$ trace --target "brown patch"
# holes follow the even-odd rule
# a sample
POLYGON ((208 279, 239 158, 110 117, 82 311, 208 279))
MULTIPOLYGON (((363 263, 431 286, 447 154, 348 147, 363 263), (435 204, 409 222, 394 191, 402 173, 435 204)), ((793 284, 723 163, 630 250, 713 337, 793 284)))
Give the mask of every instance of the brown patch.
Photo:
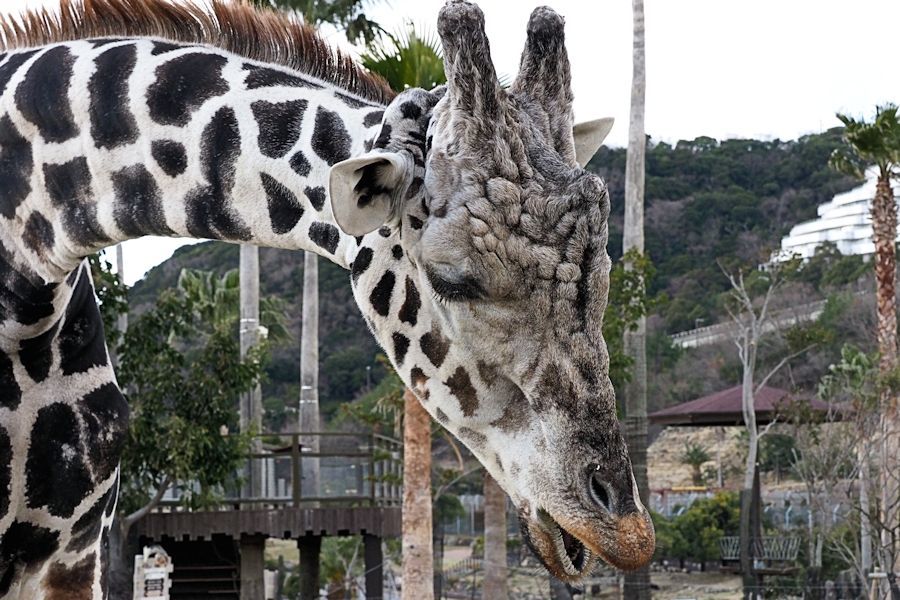
POLYGON ((5 49, 39 46, 59 42, 100 37, 155 37, 188 44, 208 44, 252 60, 278 64, 327 81, 345 90, 376 102, 387 104, 395 95, 383 79, 367 72, 351 58, 332 47, 311 28, 289 13, 255 7, 247 3, 212 0, 209 11, 200 4, 167 0, 61 0, 59 9, 36 9, 21 14, 21 22, 14 16, 0 17, 0 47, 5 49))
POLYGON ((427 385, 429 378, 419 367, 413 367, 411 370, 410 375, 413 391, 423 400, 427 400, 430 394, 427 385))
POLYGON ((485 435, 470 428, 466 427, 461 427, 459 431, 458 436, 471 448, 478 450, 483 449, 487 441, 487 439, 485 435))
POLYGON ((479 402, 476 390, 472 384, 468 373, 461 365, 445 383, 449 388, 451 393, 458 398, 461 409, 465 417, 470 417, 475 414, 479 406, 479 402))
POLYGON ((77 563, 70 567, 58 562, 51 565, 44 579, 43 584, 46 593, 45 600, 91 600, 96 558, 93 552, 77 563))
POLYGON ((423 335, 420 340, 420 346, 422 351, 435 367, 440 367, 445 359, 450 347, 449 341, 443 336, 437 325, 433 325, 431 331, 423 335))
POLYGON ((513 434, 527 429, 529 422, 529 413, 530 408, 527 399, 516 387, 517 395, 508 401, 501 416, 492 422, 491 426, 497 428, 503 432, 509 434, 513 434))
POLYGON ((449 419, 445 412, 441 408, 436 408, 435 415, 436 418, 440 423, 445 424, 449 421, 449 419))
POLYGON ((478 360, 476 364, 479 376, 484 383, 489 387, 491 386, 498 376, 498 371, 496 366, 485 363, 484 361, 478 360))

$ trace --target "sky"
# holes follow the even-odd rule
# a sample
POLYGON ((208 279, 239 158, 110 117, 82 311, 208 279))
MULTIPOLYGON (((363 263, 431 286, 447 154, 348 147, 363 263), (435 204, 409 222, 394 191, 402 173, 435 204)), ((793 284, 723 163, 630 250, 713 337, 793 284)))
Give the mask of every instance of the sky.
MULTIPOLYGON (((869 116, 877 103, 900 102, 900 48, 897 43, 900 3, 896 0, 662 0, 645 0, 646 32, 646 131, 653 139, 671 142, 705 135, 717 138, 791 139, 838 125, 836 111, 869 116)), ((576 121, 612 116, 617 121, 606 143, 623 147, 627 142, 631 73, 632 28, 630 1, 621 0, 481 0, 497 73, 514 77, 525 38, 527 19, 533 7, 547 3, 566 18, 566 38, 572 69, 576 121)), ((409 20, 422 30, 433 32, 442 0, 368 0, 367 15, 391 31, 398 31, 409 20)), ((166 259, 184 241, 155 238, 126 242, 126 282, 133 282, 152 266, 166 259)), ((0 12, 19 12, 24 6, 57 5, 59 0, 0 0, 0 12)), ((327 30, 324 35, 338 46, 349 47, 339 31, 327 30)))

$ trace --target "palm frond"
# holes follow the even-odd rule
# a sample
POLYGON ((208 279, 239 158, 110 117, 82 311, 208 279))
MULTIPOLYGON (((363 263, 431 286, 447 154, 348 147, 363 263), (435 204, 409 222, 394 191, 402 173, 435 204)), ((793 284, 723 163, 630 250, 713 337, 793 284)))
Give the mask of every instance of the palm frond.
POLYGON ((392 88, 398 92, 411 87, 429 89, 446 82, 443 61, 443 53, 439 38, 434 31, 427 31, 423 36, 411 22, 407 22, 405 28, 393 34, 387 32, 378 43, 370 45, 368 49, 361 57, 362 64, 371 71, 384 77, 392 88))

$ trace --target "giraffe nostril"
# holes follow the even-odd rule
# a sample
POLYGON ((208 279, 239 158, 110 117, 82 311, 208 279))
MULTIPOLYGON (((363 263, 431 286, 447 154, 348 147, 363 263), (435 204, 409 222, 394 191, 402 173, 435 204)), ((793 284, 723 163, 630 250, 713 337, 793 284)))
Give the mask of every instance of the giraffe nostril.
POLYGON ((591 474, 590 479, 590 489, 593 500, 604 510, 608 513, 612 514, 610 499, 606 484, 603 480, 599 471, 594 470, 591 474))

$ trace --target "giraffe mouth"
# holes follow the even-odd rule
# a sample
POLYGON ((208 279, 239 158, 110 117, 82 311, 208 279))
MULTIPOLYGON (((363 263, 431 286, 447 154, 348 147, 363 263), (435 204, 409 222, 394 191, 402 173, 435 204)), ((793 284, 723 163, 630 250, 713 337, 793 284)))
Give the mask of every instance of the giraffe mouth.
POLYGON ((523 536, 531 549, 548 570, 559 579, 571 583, 578 582, 592 572, 597 560, 596 555, 577 537, 558 524, 545 510, 539 508, 537 519, 521 516, 520 520, 523 536))

